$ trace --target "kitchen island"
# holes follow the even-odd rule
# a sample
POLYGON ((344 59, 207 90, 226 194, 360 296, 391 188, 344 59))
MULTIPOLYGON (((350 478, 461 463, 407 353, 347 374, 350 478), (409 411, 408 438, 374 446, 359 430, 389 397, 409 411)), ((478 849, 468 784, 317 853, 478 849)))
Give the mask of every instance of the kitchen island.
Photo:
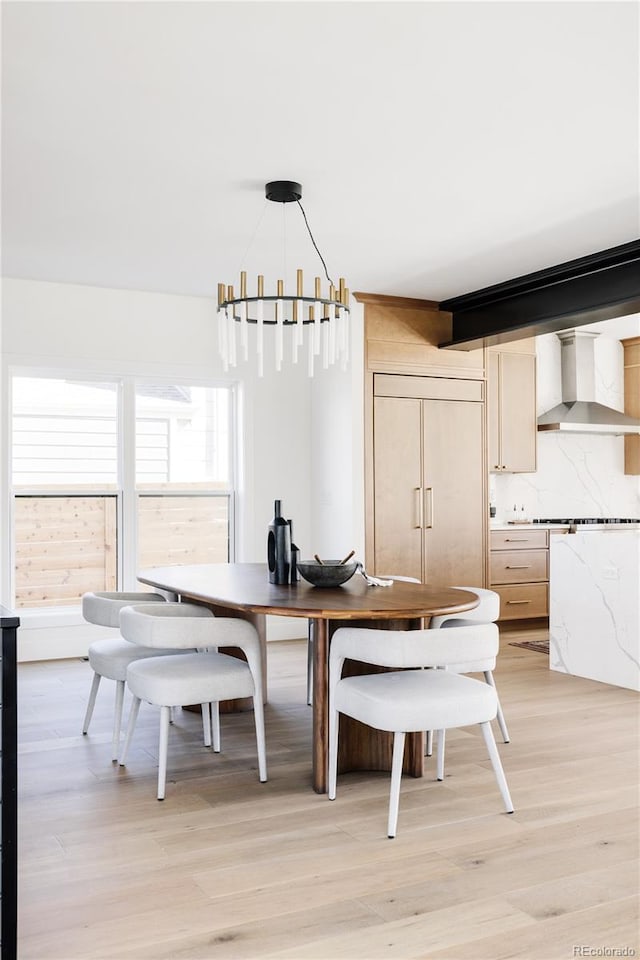
POLYGON ((629 524, 624 526, 604 526, 582 527, 561 536, 550 534, 550 669, 640 691, 640 524, 629 524))

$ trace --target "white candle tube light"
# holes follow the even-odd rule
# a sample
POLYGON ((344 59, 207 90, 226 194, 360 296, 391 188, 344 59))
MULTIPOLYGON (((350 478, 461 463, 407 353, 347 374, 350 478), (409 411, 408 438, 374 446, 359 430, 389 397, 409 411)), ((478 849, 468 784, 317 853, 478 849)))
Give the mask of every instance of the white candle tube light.
POLYGON ((226 311, 223 307, 218 310, 218 339, 219 351, 223 366, 224 371, 227 372, 228 368, 228 356, 226 343, 227 323, 226 311))
POLYGON ((320 351, 320 331, 322 326, 323 306, 321 302, 321 278, 315 277, 315 297, 316 301, 314 307, 314 320, 313 329, 314 351, 315 355, 319 355, 320 351))
POLYGON ((325 322, 322 325, 322 363, 323 369, 327 369, 329 365, 329 350, 330 332, 331 322, 325 322))
POLYGON ((258 364, 258 376, 262 377, 264 373, 264 301, 261 299, 264 295, 264 277, 259 275, 257 281, 257 291, 258 299, 256 303, 257 334, 256 339, 256 345, 258 364))
POLYGON ((345 308, 341 308, 342 345, 341 356, 341 367, 343 371, 346 371, 349 357, 349 320, 348 313, 345 308))
POLYGON ((218 283, 218 310, 217 314, 218 328, 218 343, 219 353, 225 373, 227 369, 227 353, 225 340, 226 334, 226 312, 223 304, 226 298, 226 286, 222 283, 218 283))
MULTIPOLYGON (((336 338, 337 312, 335 306, 330 306, 328 309, 330 319, 327 324, 329 328, 329 364, 332 365, 335 363, 336 355, 336 338)), ((330 299, 335 299, 335 289, 332 284, 330 287, 330 299)))
POLYGON ((234 310, 233 305, 229 304, 227 308, 228 349, 229 365, 235 368, 237 359, 236 354, 236 324, 234 318, 234 310))
POLYGON ((245 362, 248 358, 248 339, 247 304, 242 302, 240 305, 240 339, 243 355, 245 362))
POLYGON ((295 301, 293 306, 295 326, 292 332, 292 340, 295 345, 293 353, 293 361, 297 363, 298 357, 298 349, 303 343, 303 334, 304 304, 302 298, 304 294, 303 273, 302 269, 297 269, 296 276, 296 283, 297 287, 296 291, 297 301, 295 301))
MULTIPOLYGON (((248 361, 248 325, 247 321, 248 315, 248 309, 246 301, 240 304, 240 341, 243 353, 243 360, 248 361)), ((241 298, 246 298, 247 294, 246 285, 246 272, 242 271, 240 277, 240 294, 241 298)))
POLYGON ((313 378, 314 374, 314 330, 315 324, 314 309, 311 305, 309 308, 309 320, 311 321, 309 325, 308 346, 308 376, 313 378))
MULTIPOLYGON (((294 332, 294 339, 297 347, 301 347, 303 343, 303 320, 304 304, 302 300, 297 300, 296 317, 296 326, 294 332)), ((297 359, 297 348, 296 350, 296 361, 297 359)))

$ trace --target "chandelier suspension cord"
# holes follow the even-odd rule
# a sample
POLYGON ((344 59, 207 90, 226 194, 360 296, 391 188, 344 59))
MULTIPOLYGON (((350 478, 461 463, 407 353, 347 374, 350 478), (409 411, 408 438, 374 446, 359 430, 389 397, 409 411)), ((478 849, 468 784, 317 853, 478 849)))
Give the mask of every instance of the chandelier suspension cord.
POLYGON ((252 235, 245 249, 240 262, 240 270, 244 269, 249 252, 252 247, 265 215, 268 201, 265 198, 261 213, 258 219, 252 235))
POLYGON ((296 201, 301 210, 308 233, 315 249, 323 265, 326 277, 329 283, 335 286, 334 282, 329 275, 325 261, 320 251, 314 238, 308 222, 306 214, 300 200, 296 201))
POLYGON ((283 279, 286 283, 287 273, 287 228, 285 208, 286 204, 282 203, 282 224, 283 246, 283 279))

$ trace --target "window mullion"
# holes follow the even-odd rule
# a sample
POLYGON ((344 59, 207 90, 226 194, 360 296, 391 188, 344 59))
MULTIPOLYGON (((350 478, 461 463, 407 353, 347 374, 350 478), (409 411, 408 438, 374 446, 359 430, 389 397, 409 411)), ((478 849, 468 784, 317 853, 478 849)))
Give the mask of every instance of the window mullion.
POLYGON ((121 494, 120 531, 120 573, 122 590, 134 590, 138 586, 136 578, 137 570, 137 505, 136 482, 136 403, 135 386, 132 380, 124 380, 121 384, 119 410, 119 483, 121 494))

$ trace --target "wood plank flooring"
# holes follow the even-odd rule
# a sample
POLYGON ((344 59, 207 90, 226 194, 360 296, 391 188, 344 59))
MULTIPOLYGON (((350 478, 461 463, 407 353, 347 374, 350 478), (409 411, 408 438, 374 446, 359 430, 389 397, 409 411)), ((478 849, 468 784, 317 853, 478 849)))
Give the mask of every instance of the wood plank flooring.
POLYGON ((495 677, 512 739, 507 746, 496 735, 517 813, 505 816, 482 740, 473 729, 448 734, 445 783, 433 781, 433 760, 423 780, 403 779, 397 839, 386 839, 389 775, 357 773, 340 777, 336 802, 314 794, 310 786, 311 710, 305 704, 306 642, 290 641, 268 645, 270 702, 266 711, 269 782, 259 784, 251 714, 223 716, 223 752, 217 756, 202 746, 199 715, 181 711, 171 730, 166 801, 155 800, 158 712, 144 704, 126 770, 110 762, 113 685, 104 680, 89 736, 79 734, 91 677, 88 663, 78 660, 19 665, 19 864, 19 960, 128 960, 284 958, 332 960, 388 958, 566 960, 579 948, 640 951, 638 935, 638 696, 630 691, 549 672, 545 654, 509 646, 508 640, 540 638, 541 630, 504 631, 495 677))

